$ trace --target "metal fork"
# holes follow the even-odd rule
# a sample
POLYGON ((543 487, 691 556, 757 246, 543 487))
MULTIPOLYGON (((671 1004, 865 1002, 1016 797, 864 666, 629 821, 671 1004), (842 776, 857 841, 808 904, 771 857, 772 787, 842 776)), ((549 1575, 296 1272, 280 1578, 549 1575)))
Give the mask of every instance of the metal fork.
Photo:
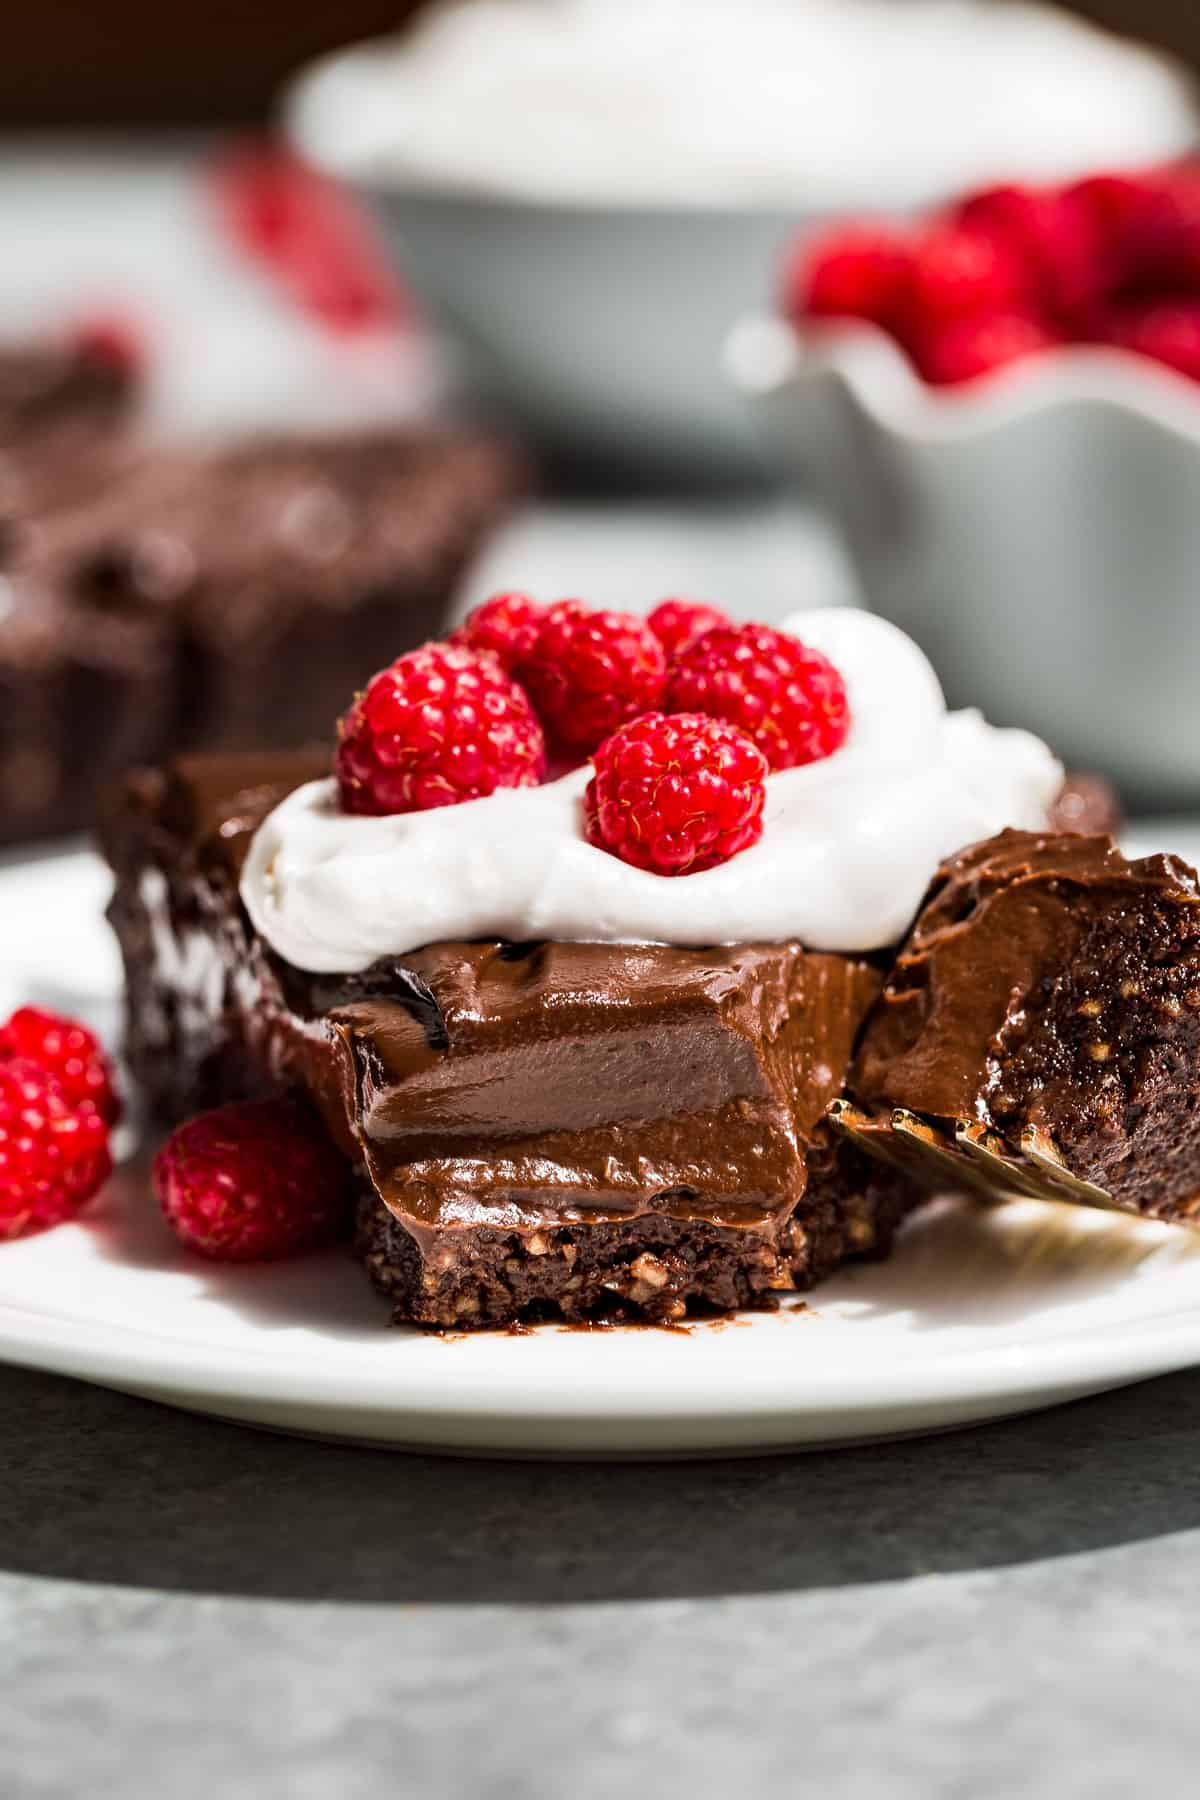
POLYGON ((909 1174, 926 1186, 970 1188, 988 1195, 1014 1195, 1081 1204, 1105 1210, 1137 1213, 1137 1207, 1123 1205, 1105 1189, 1072 1173, 1053 1138, 1039 1126, 1024 1127, 1015 1151, 996 1130, 966 1119, 957 1120, 952 1133, 903 1108, 874 1116, 842 1098, 830 1102, 826 1116, 836 1132, 879 1160, 909 1174))

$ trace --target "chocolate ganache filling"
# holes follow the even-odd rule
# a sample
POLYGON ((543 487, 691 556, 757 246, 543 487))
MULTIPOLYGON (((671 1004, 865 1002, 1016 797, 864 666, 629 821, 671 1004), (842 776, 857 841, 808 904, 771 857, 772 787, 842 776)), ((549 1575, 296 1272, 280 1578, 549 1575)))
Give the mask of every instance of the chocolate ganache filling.
POLYGON ((254 935, 236 897, 238 874, 253 832, 283 794, 312 775, 316 757, 187 758, 169 772, 139 777, 107 837, 119 884, 113 910, 130 971, 130 1054, 161 1110, 175 1114, 238 1093, 305 1087, 348 1154, 361 1157, 377 1195, 412 1234, 480 1222, 518 1226, 551 1220, 623 1220, 647 1211, 745 1226, 789 1215, 806 1192, 810 1149, 828 1101, 840 1091, 858 1032, 883 983, 875 959, 808 952, 798 942, 685 949, 666 945, 455 943, 433 945, 344 976, 308 973, 283 962, 254 935))
POLYGON ((855 1098, 879 1112, 898 1107, 945 1125, 978 1124, 997 1131, 1014 1150, 1030 1128, 1046 1134, 1069 1172, 1099 1187, 1118 1205, 1163 1217, 1191 1216, 1200 1201, 1200 891, 1195 873, 1174 856, 1126 860, 1108 837, 1006 832, 953 858, 943 866, 865 1031, 849 1080, 855 1098))

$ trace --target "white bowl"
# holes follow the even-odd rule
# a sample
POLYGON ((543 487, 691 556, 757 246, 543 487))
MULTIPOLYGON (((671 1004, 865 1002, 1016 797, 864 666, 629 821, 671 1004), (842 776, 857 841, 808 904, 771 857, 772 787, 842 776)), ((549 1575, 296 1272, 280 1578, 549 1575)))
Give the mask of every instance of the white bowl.
POLYGON ((720 350, 732 323, 773 289, 782 250, 821 221, 866 208, 898 216, 935 205, 946 192, 997 175, 1042 179, 1170 157, 1194 141, 1195 117, 1190 83, 1174 65, 1046 9, 939 4, 905 8, 827 4, 697 8, 687 0, 639 0, 618 31, 604 6, 498 4, 432 6, 414 31, 341 50, 304 70, 284 97, 284 124, 302 155, 355 188, 372 206, 405 276, 460 353, 463 385, 552 449, 629 471, 729 476, 762 470, 745 416, 721 375, 720 350), (993 74, 986 96, 962 100, 963 73, 986 64, 993 74), (935 121, 922 97, 931 81, 942 102, 935 121))
POLYGON ((1030 726, 1070 762, 1105 769, 1134 801, 1165 807, 1200 800, 1200 391, 1184 378, 1141 358, 1109 350, 1069 349, 1031 360, 960 390, 931 390, 889 337, 867 326, 825 329, 802 338, 779 319, 749 318, 736 329, 727 347, 727 368, 752 403, 774 458, 821 498, 843 533, 868 604, 912 634, 933 658, 953 704, 979 704, 996 723, 1030 726))
POLYGON ((721 353, 731 325, 773 287, 779 258, 798 232, 830 215, 819 210, 600 203, 578 204, 408 180, 372 156, 355 119, 376 109, 385 48, 369 43, 322 60, 298 78, 285 96, 283 118, 292 143, 310 162, 344 182, 370 206, 401 271, 454 352, 454 375, 468 399, 514 423, 539 445, 576 461, 599 461, 625 472, 719 479, 762 476, 762 458, 745 411, 722 372, 721 353))
MULTIPOLYGON (((537 106, 546 72, 539 60, 517 84, 510 142, 487 155, 502 72, 466 68, 430 26, 441 49, 431 64, 404 39, 371 41, 317 61, 284 96, 284 124, 300 153, 370 202, 400 269, 458 352, 463 388, 556 452, 612 464, 622 472, 721 477, 762 472, 754 434, 721 372, 720 353, 732 323, 773 289, 784 247, 852 205, 903 214, 932 205, 973 171, 968 145, 954 158, 905 100, 888 118, 906 140, 856 174, 832 157, 806 175, 777 168, 778 151, 730 133, 746 94, 734 95, 691 153, 689 180, 668 167, 621 155, 621 103, 638 109, 611 58, 571 68, 579 90, 587 168, 543 171, 536 188, 520 185, 501 151, 537 146, 548 156, 562 140, 519 111, 537 106), (476 145, 455 134, 456 163, 443 139, 421 137, 430 82, 442 85, 435 124, 443 129, 455 96, 466 109, 481 80, 488 100, 476 145), (596 166, 597 130, 617 133, 612 172, 596 166), (418 166, 406 163, 397 146, 419 151, 418 166), (600 109, 592 76, 609 102, 600 109)), ((1026 147, 1009 172, 1050 175, 1093 165, 1102 143, 1116 162, 1173 156, 1196 131, 1189 87, 1173 68, 1045 14, 1003 13, 932 7, 920 14, 957 43, 957 69, 977 39, 969 24, 999 45, 1007 86, 989 99, 994 114, 1027 55, 1037 62, 1024 80, 1025 94, 1040 95, 1026 147), (1118 83, 1126 103, 1096 125, 1058 96, 1058 109, 1074 119, 1062 140, 1047 134, 1046 31, 1061 60, 1065 30, 1078 66, 1118 83)), ((599 13, 548 10, 544 21, 552 62, 599 13)), ((666 14, 712 75, 712 44, 682 1, 666 14)), ((468 9, 455 15, 455 30, 471 22, 504 35, 504 9, 468 9)), ((907 65, 916 47, 906 26, 880 44, 907 65)), ((769 147, 783 73, 764 86, 769 147)), ((648 10, 640 19, 659 61, 665 37, 648 10)), ((760 18, 737 36, 753 52, 763 22, 760 18)), ((622 42, 602 19, 599 40, 611 50, 622 42)), ((641 82, 650 74, 626 44, 641 82)), ((824 49, 829 57, 829 9, 824 9, 824 49)))

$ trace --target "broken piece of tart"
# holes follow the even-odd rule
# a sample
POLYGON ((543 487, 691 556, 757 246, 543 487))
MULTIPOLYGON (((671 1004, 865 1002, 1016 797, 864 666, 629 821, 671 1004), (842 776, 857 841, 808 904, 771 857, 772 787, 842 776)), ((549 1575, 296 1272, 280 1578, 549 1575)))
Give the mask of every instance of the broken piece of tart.
POLYGON ((400 1318, 438 1326, 492 1326, 545 1315, 581 1321, 614 1312, 667 1322, 694 1308, 764 1306, 858 1255, 881 1253, 920 1190, 903 1169, 881 1168, 835 1136, 828 1121, 892 960, 946 851, 1006 824, 1045 827, 1063 772, 1043 743, 948 710, 928 661, 893 625, 850 609, 801 615, 787 629, 702 619, 668 649, 648 618, 508 592, 495 597, 449 641, 408 652, 373 676, 343 714, 333 759, 196 759, 133 781, 107 839, 118 882, 112 912, 127 962, 130 1060, 160 1110, 177 1115, 292 1088, 306 1092, 359 1177, 359 1252, 400 1318))
POLYGON ((794 942, 700 949, 658 945, 478 942, 437 944, 345 975, 308 973, 279 958, 252 927, 238 897, 239 872, 256 829, 278 802, 320 765, 307 755, 195 758, 133 780, 105 835, 118 880, 112 911, 127 970, 129 1061, 162 1115, 179 1118, 226 1100, 303 1088, 361 1174, 357 1243, 369 1273, 402 1318, 439 1326, 497 1325, 544 1313, 575 1321, 620 1311, 653 1320, 673 1320, 689 1309, 763 1305, 782 1290, 808 1286, 851 1256, 883 1253, 915 1189, 832 1146, 820 1122, 830 1099, 840 1091, 856 1037, 884 979, 874 958, 809 952, 794 942))
POLYGON ((1195 872, 1172 855, 1128 861, 1107 837, 1005 831, 944 863, 867 1026, 850 1074, 851 1102, 834 1102, 833 1123, 860 1145, 937 1185, 962 1184, 1078 1201, 1169 1221, 1200 1222, 1200 889, 1195 872))

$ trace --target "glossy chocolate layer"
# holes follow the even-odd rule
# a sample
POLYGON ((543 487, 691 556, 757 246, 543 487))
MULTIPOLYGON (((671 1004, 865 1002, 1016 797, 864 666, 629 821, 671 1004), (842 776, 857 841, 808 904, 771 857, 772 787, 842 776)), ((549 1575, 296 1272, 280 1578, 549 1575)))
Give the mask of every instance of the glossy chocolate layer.
POLYGON ((1169 1217, 1193 1209, 1200 1186, 1200 893, 1194 872, 1173 856, 1127 861, 1106 837, 1008 832, 964 852, 943 866, 867 1027, 850 1079, 855 1096, 876 1110, 899 1107, 947 1124, 962 1120, 994 1127, 1013 1145, 1029 1125, 1048 1132, 1074 1173, 1105 1188, 1122 1203, 1169 1217))
POLYGON ((880 976, 867 964, 830 956, 809 956, 794 945, 691 951, 665 947, 441 945, 407 959, 437 1009, 423 1017, 387 997, 335 1009, 329 1018, 357 1073, 357 1124, 376 1186, 393 1211, 410 1224, 630 1215, 650 1206, 672 1215, 746 1222, 790 1210, 805 1192, 808 1143, 830 1098, 838 1091, 858 1027, 880 986, 880 976))
POLYGON ((321 771, 320 758, 185 759, 170 773, 138 777, 108 840, 120 881, 113 914, 127 946, 133 986, 132 1048, 164 1100, 163 1069, 251 1064, 267 1084, 299 1081, 308 1088, 345 1145, 359 1145, 379 1191, 398 1216, 417 1228, 452 1220, 627 1216, 652 1202, 668 1211, 744 1220, 791 1209, 805 1191, 807 1147, 829 1099, 838 1093, 857 1033, 882 981, 867 959, 811 954, 794 944, 687 950, 664 946, 453 944, 434 946, 353 977, 316 977, 286 966, 254 939, 235 896, 237 872, 256 824, 290 786, 321 771), (189 1045, 155 1042, 148 1027, 187 1016, 189 1045))

